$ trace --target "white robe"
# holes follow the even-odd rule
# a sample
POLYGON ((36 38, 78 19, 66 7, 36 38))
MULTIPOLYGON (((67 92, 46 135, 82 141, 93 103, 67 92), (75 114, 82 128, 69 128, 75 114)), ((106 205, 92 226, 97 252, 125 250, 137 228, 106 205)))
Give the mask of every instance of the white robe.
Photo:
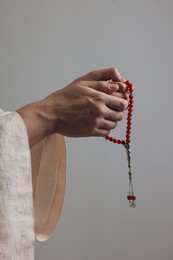
POLYGON ((27 132, 24 122, 17 112, 4 112, 0 109, 0 260, 34 260, 34 249, 35 235, 38 240, 43 241, 49 238, 56 226, 60 215, 63 204, 65 189, 66 155, 64 137, 58 134, 50 136, 38 144, 30 151, 27 132))

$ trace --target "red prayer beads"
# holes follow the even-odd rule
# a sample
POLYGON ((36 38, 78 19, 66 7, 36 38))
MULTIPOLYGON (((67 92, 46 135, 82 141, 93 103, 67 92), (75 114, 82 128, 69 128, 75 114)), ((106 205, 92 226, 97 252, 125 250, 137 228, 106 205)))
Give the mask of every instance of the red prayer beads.
POLYGON ((126 133, 125 140, 122 140, 111 137, 107 135, 106 137, 105 135, 105 139, 110 141, 111 142, 124 145, 125 149, 126 148, 128 164, 129 172, 128 171, 129 177, 129 193, 127 197, 127 199, 129 202, 130 207, 135 208, 136 206, 135 202, 136 198, 136 196, 134 196, 132 182, 131 162, 131 155, 130 144, 131 138, 130 140, 131 134, 131 130, 132 118, 133 108, 134 98, 132 92, 133 94, 133 85, 127 80, 126 79, 125 83, 127 86, 127 92, 129 95, 129 103, 127 113, 127 118, 126 133))
POLYGON ((132 195, 128 195, 127 198, 127 199, 129 202, 130 207, 135 208, 136 206, 135 202, 136 198, 137 197, 133 195, 133 192, 132 195))
POLYGON ((127 115, 127 119, 126 134, 126 138, 125 140, 121 140, 111 137, 107 135, 106 137, 105 135, 105 139, 110 141, 111 142, 119 144, 125 145, 125 143, 130 143, 130 136, 131 132, 132 116, 133 108, 134 98, 132 94, 133 92, 133 85, 127 80, 124 82, 127 86, 127 91, 129 94, 129 102, 127 115))
POLYGON ((135 201, 136 199, 137 198, 133 195, 128 195, 127 198, 130 202, 130 200, 135 201))

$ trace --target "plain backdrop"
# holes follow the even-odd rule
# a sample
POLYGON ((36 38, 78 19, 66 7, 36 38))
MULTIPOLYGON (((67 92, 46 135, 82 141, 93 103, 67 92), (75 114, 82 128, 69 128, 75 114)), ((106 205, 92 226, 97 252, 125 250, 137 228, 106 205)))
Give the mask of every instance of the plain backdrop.
MULTIPOLYGON (((41 99, 56 90, 61 88, 76 78, 94 69, 116 66, 125 78, 129 79, 135 85, 135 102, 132 133, 132 157, 134 188, 137 199, 137 209, 130 208, 127 201, 128 183, 126 156, 124 148, 105 141, 104 138, 85 138, 77 139, 67 138, 68 167, 67 172, 67 188, 63 210, 58 227, 49 241, 42 243, 37 242, 35 256, 36 260, 130 260, 173 260, 173 254, 173 144, 172 102, 173 88, 173 50, 173 0, 86 0, 0 0, 0 107, 5 110, 14 110, 30 102, 41 99)), ((122 139, 125 132, 125 123, 120 123, 111 134, 122 139)))

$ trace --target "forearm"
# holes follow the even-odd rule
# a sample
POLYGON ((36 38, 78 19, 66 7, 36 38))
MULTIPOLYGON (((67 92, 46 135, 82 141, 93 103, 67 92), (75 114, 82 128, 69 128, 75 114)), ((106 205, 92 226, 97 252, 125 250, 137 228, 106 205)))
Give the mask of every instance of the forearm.
POLYGON ((30 146, 31 147, 37 143, 42 139, 51 134, 52 132, 52 125, 47 116, 47 112, 48 108, 45 103, 44 100, 43 101, 39 101, 28 105, 24 107, 17 110, 16 112, 18 112, 22 118, 24 122, 28 133, 28 137, 30 146))

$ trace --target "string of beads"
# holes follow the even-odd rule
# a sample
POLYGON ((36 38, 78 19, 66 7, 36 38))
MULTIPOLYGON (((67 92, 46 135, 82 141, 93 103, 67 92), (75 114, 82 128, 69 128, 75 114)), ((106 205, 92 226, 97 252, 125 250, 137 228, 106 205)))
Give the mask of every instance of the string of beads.
POLYGON ((134 98, 132 92, 133 94, 133 85, 127 80, 126 79, 125 83, 127 86, 127 91, 129 94, 129 101, 127 117, 126 135, 126 139, 124 140, 117 139, 109 136, 105 136, 105 139, 110 141, 111 142, 119 144, 125 145, 125 143, 129 144, 130 142, 131 128, 132 120, 132 116, 133 108, 134 98))
POLYGON ((135 199, 136 201, 136 196, 134 196, 132 182, 131 162, 131 157, 130 144, 131 138, 130 140, 131 134, 132 117, 133 109, 134 98, 133 95, 133 85, 127 80, 126 79, 125 83, 127 86, 127 93, 129 93, 129 103, 127 113, 127 118, 126 133, 125 140, 123 140, 117 139, 107 135, 106 137, 105 135, 105 139, 116 144, 123 144, 126 149, 127 153, 127 157, 129 170, 128 175, 129 173, 129 193, 127 197, 128 202, 129 200, 129 205, 134 208, 135 206, 136 208, 135 199))

